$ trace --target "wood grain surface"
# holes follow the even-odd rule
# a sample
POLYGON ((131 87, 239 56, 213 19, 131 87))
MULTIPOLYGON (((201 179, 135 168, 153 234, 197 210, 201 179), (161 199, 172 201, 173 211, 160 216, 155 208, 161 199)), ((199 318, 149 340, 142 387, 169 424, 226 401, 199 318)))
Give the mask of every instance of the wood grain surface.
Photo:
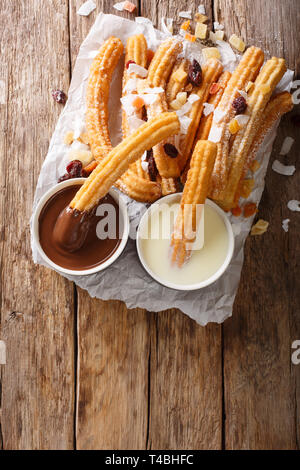
MULTIPOLYGON (((298 166, 298 172, 288 179, 269 170, 258 216, 270 221, 270 230, 262 237, 249 237, 246 244, 244 268, 232 318, 223 325, 201 327, 177 310, 171 310, 157 314, 140 309, 128 310, 122 302, 91 299, 88 294, 49 270, 33 265, 31 259, 29 223, 34 192, 40 168, 61 108, 51 99, 51 89, 58 87, 67 90, 79 48, 99 12, 119 14, 112 7, 115 1, 94 0, 98 8, 87 18, 75 14, 84 0, 0 0, 1 61, 0 66, 1 191, 0 202, 2 220, 0 245, 1 255, 1 314, 0 337, 7 345, 7 364, 0 366, 0 448, 11 449, 300 449, 300 367, 291 363, 291 343, 300 337, 299 238, 300 218, 285 207, 289 199, 299 199, 299 169, 296 144, 286 162, 298 166), (281 223, 284 218, 291 218, 289 234, 282 230, 281 223)), ((158 27, 162 16, 173 17, 179 26, 178 12, 205 4, 208 16, 224 24, 227 35, 236 32, 249 43, 259 45, 269 54, 284 56, 289 66, 299 72, 299 28, 300 14, 298 0, 208 0, 199 2, 140 0, 135 14, 149 17, 158 27)), ((272 158, 277 157, 285 136, 290 135, 299 140, 299 132, 288 115, 281 124, 272 158)), ((135 15, 120 13, 130 18, 135 15)))

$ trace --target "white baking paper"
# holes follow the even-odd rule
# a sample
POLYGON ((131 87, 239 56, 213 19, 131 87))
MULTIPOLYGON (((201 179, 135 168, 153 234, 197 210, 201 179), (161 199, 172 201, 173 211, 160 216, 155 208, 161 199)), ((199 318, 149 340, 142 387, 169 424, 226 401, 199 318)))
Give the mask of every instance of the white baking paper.
MULTIPOLYGON (((229 216, 232 223, 239 228, 236 232, 235 240, 236 244, 233 259, 228 269, 219 280, 209 287, 196 291, 186 292, 169 289, 155 282, 144 270, 139 261, 134 240, 130 240, 124 252, 116 262, 104 271, 88 276, 65 276, 82 288, 87 290, 91 296, 106 300, 115 299, 124 301, 129 309, 138 307, 157 312, 176 307, 203 326, 210 322, 221 323, 232 314, 232 309, 240 278, 243 261, 243 246, 252 224, 253 218, 239 219, 229 216)), ((78 124, 78 120, 84 122, 85 108, 85 91, 91 63, 102 43, 112 35, 119 37, 125 46, 128 37, 134 34, 144 33, 150 49, 155 50, 159 43, 168 36, 154 29, 151 21, 141 18, 136 22, 112 15, 100 14, 86 39, 81 46, 74 70, 68 96, 68 101, 60 117, 51 141, 47 156, 42 167, 36 190, 33 208, 44 193, 57 183, 58 177, 65 173, 65 168, 68 161, 67 154, 68 148, 63 143, 64 134, 78 124)), ((121 121, 120 104, 123 64, 120 62, 112 81, 109 108, 113 117, 110 122, 110 129, 113 146, 121 140, 121 121)), ((277 128, 276 125, 261 147, 258 158, 263 163, 255 176, 256 184, 250 200, 259 203, 264 187, 264 180, 277 128)), ((131 222, 131 233, 134 233, 141 217, 147 208, 146 205, 133 201, 122 193, 122 197, 128 205, 131 222)), ((185 42, 184 53, 189 58, 193 57, 202 62, 201 49, 197 45, 185 42)), ((290 70, 279 85, 278 91, 288 89, 294 75, 290 70)), ((31 239, 34 262, 47 266, 38 253, 32 237, 31 239)), ((225 69, 233 69, 232 53, 229 49, 230 57, 227 57, 225 69)), ((221 52, 226 55, 226 47, 221 52)), ((237 62, 241 56, 237 56, 237 62)))

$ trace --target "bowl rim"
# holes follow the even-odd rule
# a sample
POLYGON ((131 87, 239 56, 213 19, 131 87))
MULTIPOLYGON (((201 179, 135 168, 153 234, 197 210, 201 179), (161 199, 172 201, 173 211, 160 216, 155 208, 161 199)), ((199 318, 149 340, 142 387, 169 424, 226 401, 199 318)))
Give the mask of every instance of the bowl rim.
POLYGON ((163 279, 151 270, 151 269, 147 264, 143 255, 141 244, 141 233, 146 222, 152 210, 153 212, 153 206, 168 202, 177 202, 181 197, 183 193, 173 193, 175 194, 168 195, 155 202, 143 215, 138 226, 136 242, 137 249, 139 260, 146 271, 155 281, 164 286, 174 290, 187 291, 199 290, 212 284, 218 280, 224 273, 227 269, 233 257, 235 242, 232 226, 225 212, 215 203, 207 198, 205 203, 214 209, 221 217, 225 224, 228 235, 228 249, 226 257, 223 263, 215 273, 207 279, 198 283, 182 285, 183 284, 177 284, 163 279))
POLYGON ((129 218, 127 207, 120 195, 116 190, 111 188, 108 192, 119 205, 119 209, 123 217, 124 228, 121 242, 117 249, 109 259, 95 267, 83 270, 74 270, 65 268, 53 262, 46 254, 41 246, 39 238, 39 217, 42 210, 48 200, 61 189, 78 184, 83 184, 86 180, 86 178, 74 178, 56 184, 47 191, 39 200, 34 211, 32 222, 32 231, 35 244, 40 255, 49 266, 60 273, 78 276, 94 274, 104 270, 119 258, 125 248, 128 240, 130 227, 129 218))

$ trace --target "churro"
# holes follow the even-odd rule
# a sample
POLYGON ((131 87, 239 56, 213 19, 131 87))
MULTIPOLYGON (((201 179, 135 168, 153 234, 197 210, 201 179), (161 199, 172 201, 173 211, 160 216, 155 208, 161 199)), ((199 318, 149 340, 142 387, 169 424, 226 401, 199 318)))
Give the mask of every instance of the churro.
POLYGON ((202 70, 202 81, 200 87, 194 87, 192 92, 198 95, 199 99, 193 103, 189 116, 191 120, 187 133, 184 138, 181 148, 182 153, 179 158, 179 162, 180 170, 183 171, 190 156, 190 155, 203 110, 204 103, 206 102, 209 95, 209 91, 211 86, 219 77, 222 72, 223 68, 222 64, 216 59, 211 58, 207 61, 202 70))
MULTIPOLYGON (((147 86, 152 87, 161 87, 165 89, 167 81, 173 68, 178 55, 182 50, 182 43, 177 40, 170 38, 160 45, 153 58, 149 68, 147 82, 147 86)), ((164 149, 164 145, 166 142, 162 142, 153 148, 153 154, 158 171, 161 177, 167 178, 178 177, 180 173, 178 162, 177 163, 178 158, 173 158, 167 155, 164 149)), ((160 93, 154 103, 146 106, 148 118, 150 119, 163 113, 168 109, 165 93, 160 93)), ((175 141, 172 140, 167 142, 172 143, 175 141)))
POLYGON ((179 132, 180 124, 176 113, 171 113, 167 112, 150 120, 135 131, 110 152, 99 164, 79 190, 70 204, 70 207, 81 212, 90 210, 95 207, 99 200, 105 196, 111 187, 128 169, 131 163, 137 160, 147 150, 149 150, 163 140, 179 132))
POLYGON ((160 181, 162 196, 164 196, 178 192, 177 191, 177 187, 176 180, 173 178, 161 178, 160 181))
POLYGON ((115 184, 119 189, 133 199, 140 202, 149 203, 154 202, 162 196, 162 190, 161 186, 158 182, 154 182, 137 175, 137 173, 130 167, 124 174, 115 184))
POLYGON ((218 152, 212 177, 212 185, 211 196, 217 198, 221 190, 225 189, 228 171, 228 161, 230 141, 230 136, 228 132, 228 124, 235 115, 235 110, 232 106, 234 101, 239 95, 239 90, 243 90, 249 81, 253 81, 256 77, 263 63, 264 57, 263 51, 256 47, 250 47, 245 53, 242 59, 230 79, 219 104, 214 113, 209 139, 216 142, 218 146, 218 152))
POLYGON ((198 141, 193 153, 185 187, 181 201, 179 212, 175 222, 174 231, 172 235, 171 246, 171 251, 172 261, 180 268, 190 255, 191 245, 195 240, 197 229, 197 222, 199 222, 199 207, 204 204, 209 191, 211 175, 213 170, 215 160, 217 153, 217 144, 207 141, 198 141))
POLYGON ((108 103, 110 84, 113 72, 123 52, 123 46, 121 40, 111 36, 102 46, 92 64, 87 87, 86 100, 87 107, 86 116, 86 125, 88 133, 89 141, 94 158, 99 161, 111 151, 112 147, 109 135, 108 122, 108 103))
POLYGON ((249 116, 249 120, 246 126, 241 129, 236 135, 229 157, 229 161, 230 167, 226 184, 225 190, 220 193, 217 199, 221 201, 223 208, 231 208, 234 201, 237 189, 242 175, 245 162, 248 154, 261 125, 262 120, 265 116, 265 109, 275 88, 285 73, 286 67, 284 59, 280 59, 274 57, 266 62, 259 74, 250 93, 247 109, 244 115, 249 116))

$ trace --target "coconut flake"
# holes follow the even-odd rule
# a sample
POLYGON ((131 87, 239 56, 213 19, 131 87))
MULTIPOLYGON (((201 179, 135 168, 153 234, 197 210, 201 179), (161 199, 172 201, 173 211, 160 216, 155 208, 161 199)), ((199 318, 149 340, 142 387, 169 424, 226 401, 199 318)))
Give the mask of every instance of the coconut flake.
POLYGON ((134 94, 129 94, 124 96, 120 99, 120 100, 122 104, 122 107, 128 117, 135 113, 136 109, 133 105, 133 101, 137 98, 138 95, 134 94))
POLYGON ((205 6, 202 4, 198 6, 198 12, 201 14, 206 15, 206 13, 205 6))
POLYGON ((280 155, 284 156, 288 154, 290 151, 295 141, 293 138, 288 136, 289 137, 286 137, 283 143, 280 153, 280 155))
POLYGON ((128 73, 131 74, 133 73, 143 78, 146 78, 148 74, 148 71, 143 67, 133 63, 130 63, 128 69, 128 73))
POLYGON ((141 164, 142 169, 146 172, 148 172, 149 164, 147 161, 142 161, 141 164))
POLYGON ((77 140, 74 140, 70 147, 70 151, 88 151, 90 150, 89 146, 77 140))
POLYGON ((250 116, 241 114, 240 115, 236 115, 235 118, 236 119, 238 123, 241 128, 245 126, 248 122, 250 118, 250 116))
POLYGON ((300 201, 296 200, 290 200, 287 204, 288 209, 295 212, 300 212, 300 201))
POLYGON ((152 93, 148 93, 150 94, 143 94, 139 95, 144 101, 145 104, 149 106, 150 105, 154 104, 157 100, 158 98, 158 94, 152 93))
POLYGON ((199 100, 201 98, 195 93, 191 93, 193 94, 189 94, 191 95, 189 96, 187 101, 192 104, 199 100))
POLYGON ((178 111, 176 111, 177 116, 179 117, 183 116, 188 113, 191 109, 192 108, 192 104, 191 103, 187 101, 178 111))
POLYGON ((203 112, 204 116, 208 116, 209 115, 213 112, 215 108, 213 104, 208 103, 204 103, 204 108, 203 112))
POLYGON ((225 41, 216 40, 217 47, 221 55, 221 62, 222 62, 224 66, 230 64, 232 61, 235 65, 236 59, 236 55, 230 45, 225 41))
POLYGON ((218 123, 225 117, 226 113, 226 112, 218 108, 216 109, 215 109, 213 118, 214 122, 214 123, 218 123))
POLYGON ((282 222, 282 227, 285 232, 288 232, 289 230, 289 225, 290 219, 284 219, 282 222))
POLYGON ((183 11, 179 12, 179 17, 187 19, 192 19, 192 14, 191 10, 187 11, 183 11))
POLYGON ((124 88, 124 93, 131 93, 137 90, 137 79, 135 78, 130 78, 127 82, 124 88))
POLYGON ((119 11, 124 11, 124 9, 125 1, 121 2, 119 2, 113 5, 113 8, 119 11))
POLYGON ((295 166, 293 165, 288 166, 283 164, 277 160, 274 160, 273 164, 272 165, 272 169, 279 174, 287 176, 291 176, 294 174, 295 170, 295 166))
POLYGON ((73 139, 75 140, 79 138, 82 133, 86 132, 86 128, 84 120, 77 118, 74 123, 73 134, 73 139))
POLYGON ((77 12, 78 15, 83 16, 89 16, 93 10, 94 11, 96 9, 96 5, 93 0, 88 0, 81 6, 77 12))
POLYGON ((239 93, 247 102, 248 96, 247 92, 246 92, 242 90, 238 90, 239 93))
POLYGON ((179 118, 180 125, 181 127, 180 132, 183 134, 187 134, 188 129, 192 121, 192 119, 186 116, 182 116, 180 117, 179 118))
POLYGON ((173 32, 173 20, 172 18, 168 18, 162 17, 161 20, 161 26, 162 30, 166 35, 171 36, 172 36, 173 32))
POLYGON ((222 128, 213 124, 211 128, 210 133, 208 139, 210 141, 216 143, 220 142, 222 135, 222 128))
POLYGON ((143 93, 148 94, 159 94, 164 92, 165 91, 164 88, 160 87, 151 87, 143 89, 143 93))
POLYGON ((242 228, 241 224, 235 223, 233 223, 232 226, 233 233, 236 237, 237 236, 241 233, 241 226, 242 228))
POLYGON ((147 151, 145 151, 142 156, 141 159, 143 162, 147 160, 147 151))
POLYGON ((219 23, 220 22, 215 21, 214 24, 214 29, 215 31, 220 30, 224 30, 224 25, 219 23))
POLYGON ((143 17, 136 17, 135 20, 136 23, 152 26, 153 28, 153 24, 151 20, 147 18, 143 17))
POLYGON ((145 125, 145 121, 141 119, 134 115, 129 117, 128 118, 127 122, 131 132, 133 132, 143 125, 144 123, 145 125))

